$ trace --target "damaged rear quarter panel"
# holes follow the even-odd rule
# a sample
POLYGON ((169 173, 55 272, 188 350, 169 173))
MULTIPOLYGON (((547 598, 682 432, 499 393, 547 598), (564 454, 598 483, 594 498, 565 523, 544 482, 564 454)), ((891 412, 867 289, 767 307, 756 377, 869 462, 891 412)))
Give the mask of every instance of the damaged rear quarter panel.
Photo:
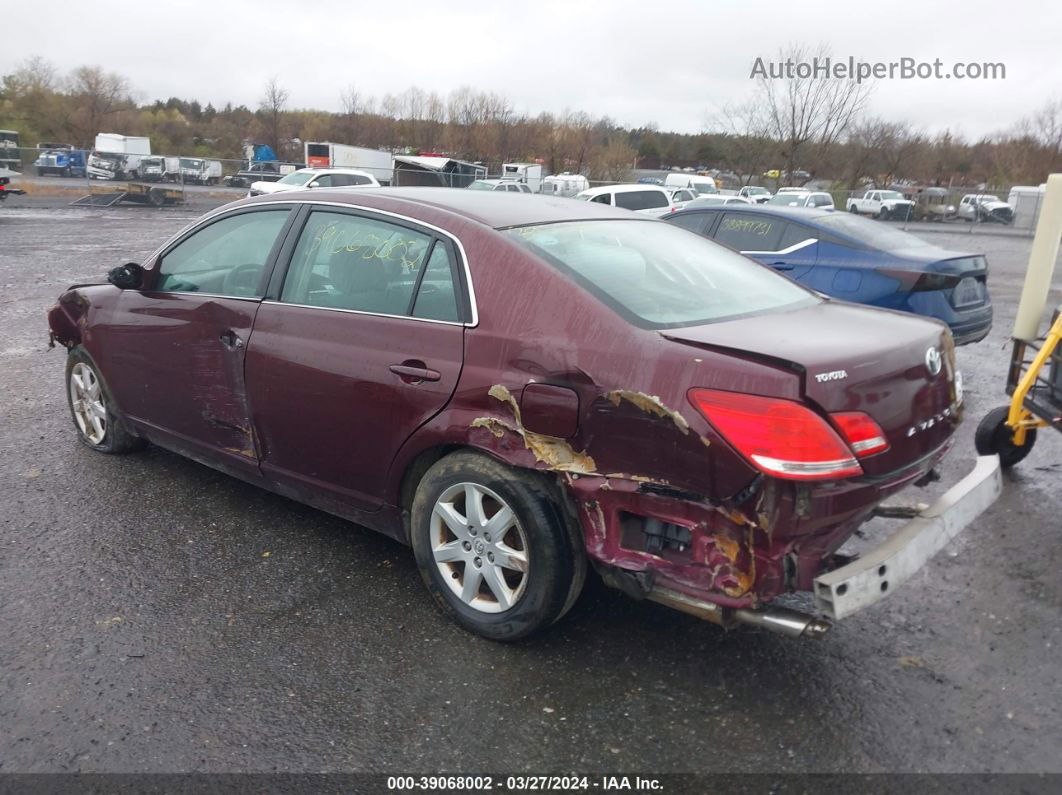
MULTIPOLYGON (((755 603, 756 579, 771 580, 767 566, 757 569, 756 550, 771 544, 767 530, 759 527, 753 500, 739 506, 726 502, 753 483, 756 474, 686 401, 687 389, 697 386, 797 398, 800 392, 799 376, 790 370, 673 342, 655 331, 635 327, 523 249, 489 231, 469 228, 462 235, 478 297, 479 325, 466 330, 464 364, 458 386, 447 408, 417 431, 400 452, 392 469, 390 504, 399 505, 400 476, 420 452, 433 447, 460 445, 482 450, 514 466, 554 473, 576 506, 591 559, 634 571, 654 571, 678 589, 700 594, 715 592, 722 602, 743 605, 755 603), (569 388, 578 394, 579 415, 577 432, 566 440, 535 433, 524 426, 520 410, 521 391, 529 384, 548 384, 569 388), (620 545, 619 517, 624 511, 674 519, 694 531, 689 549, 670 557, 620 545), (513 285, 535 285, 518 294, 513 285), (482 247, 490 237, 490 255, 482 247)), ((772 504, 772 522, 784 520, 784 511, 772 504)), ((770 552, 779 568, 782 553, 770 552)))

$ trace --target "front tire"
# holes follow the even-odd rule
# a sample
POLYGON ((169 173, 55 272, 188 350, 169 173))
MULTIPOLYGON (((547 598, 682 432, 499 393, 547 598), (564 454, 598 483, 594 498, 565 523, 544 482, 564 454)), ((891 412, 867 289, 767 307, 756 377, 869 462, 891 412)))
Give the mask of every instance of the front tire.
POLYGON ((483 454, 463 450, 439 460, 427 471, 417 488, 411 512, 411 541, 422 579, 441 610, 467 630, 493 640, 512 641, 529 636, 557 620, 574 601, 585 570, 585 557, 581 548, 574 544, 564 513, 548 481, 539 474, 510 468, 483 454))
POLYGON ((1036 429, 1027 429, 1024 444, 1019 447, 1013 443, 1012 430, 1006 423, 1009 413, 1009 405, 992 409, 980 422, 975 433, 975 447, 980 455, 999 454, 1001 467, 1010 468, 1020 462, 1028 455, 1036 441, 1036 429))
POLYGON ((79 440, 86 446, 95 451, 108 454, 123 454, 142 449, 145 444, 143 440, 129 433, 115 409, 113 398, 95 365, 80 346, 70 350, 67 361, 66 376, 68 403, 79 440))

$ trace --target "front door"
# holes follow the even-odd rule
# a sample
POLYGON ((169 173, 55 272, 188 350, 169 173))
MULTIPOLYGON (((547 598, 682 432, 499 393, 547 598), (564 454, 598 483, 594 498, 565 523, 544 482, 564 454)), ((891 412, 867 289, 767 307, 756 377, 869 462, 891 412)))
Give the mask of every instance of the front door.
POLYGON ((291 210, 283 206, 225 214, 188 233, 167 249, 145 275, 145 290, 124 290, 110 323, 97 323, 102 369, 121 410, 146 436, 183 453, 249 475, 257 475, 257 456, 249 419, 243 375, 246 348, 274 253, 291 210))
POLYGON ((470 317, 457 252, 450 238, 411 222, 329 207, 317 207, 306 218, 276 300, 265 300, 259 310, 247 352, 246 375, 256 432, 261 445, 261 473, 309 502, 369 511, 379 508, 389 467, 398 449, 417 428, 445 407, 456 386, 463 360, 463 323, 470 317))

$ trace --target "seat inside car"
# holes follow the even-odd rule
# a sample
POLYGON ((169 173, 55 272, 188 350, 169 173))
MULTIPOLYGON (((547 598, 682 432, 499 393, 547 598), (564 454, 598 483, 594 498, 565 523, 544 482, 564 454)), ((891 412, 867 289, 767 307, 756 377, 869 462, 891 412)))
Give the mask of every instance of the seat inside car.
POLYGON ((366 258, 362 251, 340 248, 329 257, 328 276, 335 293, 328 297, 327 305, 333 307, 388 314, 403 314, 406 310, 410 291, 404 287, 401 271, 401 263, 374 256, 366 258))

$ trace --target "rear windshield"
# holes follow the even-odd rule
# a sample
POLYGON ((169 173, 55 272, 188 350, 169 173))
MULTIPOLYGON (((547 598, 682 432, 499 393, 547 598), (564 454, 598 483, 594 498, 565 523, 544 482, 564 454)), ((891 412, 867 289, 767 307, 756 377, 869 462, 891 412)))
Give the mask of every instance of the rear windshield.
POLYGON ((303 185, 307 183, 316 176, 316 172, 302 172, 296 171, 281 178, 278 182, 278 184, 292 185, 303 185))
POLYGON ((870 247, 888 251, 928 246, 930 244, 915 236, 878 221, 871 220, 851 214, 825 214, 815 219, 822 228, 852 237, 870 247))
POLYGON ((784 193, 779 193, 773 196, 767 203, 772 205, 791 206, 804 206, 807 200, 808 194, 789 192, 784 193))
POLYGON ((615 192, 615 206, 632 210, 637 210, 669 207, 669 199, 666 193, 661 190, 647 190, 643 191, 615 192))
POLYGON ((517 228, 505 233, 572 278, 637 326, 653 328, 688 326, 815 304, 821 299, 786 278, 730 250, 673 225, 650 221, 611 220, 572 222, 517 228))

